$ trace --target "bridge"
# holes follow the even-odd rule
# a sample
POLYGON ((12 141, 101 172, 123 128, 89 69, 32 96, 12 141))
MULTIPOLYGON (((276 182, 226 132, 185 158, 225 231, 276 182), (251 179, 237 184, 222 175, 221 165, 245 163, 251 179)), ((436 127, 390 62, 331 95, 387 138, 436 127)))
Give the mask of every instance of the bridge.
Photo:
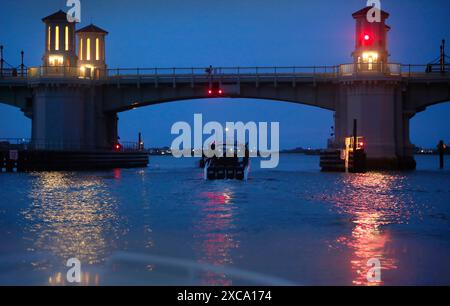
POLYGON ((275 100, 309 105, 335 112, 335 141, 331 146, 342 149, 346 137, 352 136, 354 119, 358 121, 358 133, 366 139, 366 151, 370 168, 382 169, 386 165, 400 169, 411 169, 415 167, 412 145, 409 136, 409 121, 416 114, 435 104, 450 101, 450 65, 445 62, 446 56, 442 46, 439 64, 409 65, 388 62, 387 35, 390 28, 384 23, 390 14, 382 12, 382 20, 378 23, 368 23, 366 16, 369 8, 365 8, 353 14, 356 24, 355 50, 353 54, 353 63, 331 66, 309 67, 233 67, 108 69, 105 60, 105 39, 108 33, 93 24, 75 32, 75 23, 69 23, 64 12, 60 11, 43 19, 46 26, 46 48, 42 66, 15 70, 1 68, 0 73, 0 102, 20 108, 26 116, 32 119, 32 138, 41 150, 59 149, 66 150, 83 149, 100 150, 113 147, 118 141, 117 124, 117 113, 144 106, 183 100, 221 97, 275 100))

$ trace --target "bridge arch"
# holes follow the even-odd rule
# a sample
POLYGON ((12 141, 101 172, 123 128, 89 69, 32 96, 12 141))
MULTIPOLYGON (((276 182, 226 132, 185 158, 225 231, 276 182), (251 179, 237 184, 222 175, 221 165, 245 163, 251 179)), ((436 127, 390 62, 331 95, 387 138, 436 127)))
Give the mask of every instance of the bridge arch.
POLYGON ((431 148, 435 148, 439 140, 443 139, 446 143, 450 143, 450 123, 447 121, 450 116, 450 99, 429 104, 428 106, 416 114, 411 120, 410 126, 412 143, 419 147, 431 148))
POLYGON ((435 83, 411 83, 408 87, 406 91, 406 103, 405 108, 410 111, 417 113, 424 111, 429 107, 450 101, 450 83, 446 82, 437 82, 435 83))
POLYGON ((443 104, 448 103, 450 102, 450 94, 449 92, 449 97, 447 98, 437 100, 433 101, 430 101, 421 105, 419 109, 417 109, 417 114, 422 113, 426 111, 430 108, 437 106, 439 106, 443 104))
POLYGON ((158 146, 170 145, 171 139, 170 129, 175 122, 180 121, 193 122, 194 113, 204 113, 204 123, 208 121, 218 121, 223 124, 228 121, 241 121, 245 123, 249 121, 264 122, 281 121, 280 134, 282 148, 292 148, 300 146, 307 147, 324 147, 329 136, 330 127, 334 125, 333 111, 304 104, 293 101, 277 101, 269 99, 236 98, 236 99, 224 97, 216 99, 189 99, 165 101, 161 103, 143 103, 137 107, 118 113, 118 134, 122 140, 134 140, 138 132, 142 132, 146 143, 150 141, 158 146), (240 103, 239 111, 234 111, 235 104, 240 103), (166 138, 168 143, 158 139, 166 138), (159 117, 153 120, 149 118, 159 117), (150 105, 155 107, 145 107, 150 105))
POLYGON ((1 138, 7 138, 12 140, 16 138, 30 138, 31 134, 31 127, 32 123, 30 119, 24 115, 20 108, 14 105, 10 105, 9 103, 5 103, 5 101, 0 100, 0 131, 2 131, 1 138))
MULTIPOLYGON (((205 99, 212 99, 208 94, 209 85, 207 83, 196 86, 190 86, 186 84, 182 84, 175 86, 172 84, 161 84, 158 88, 153 84, 130 84, 117 86, 117 84, 108 84, 98 93, 99 97, 103 102, 103 110, 106 112, 121 112, 138 107, 177 101, 205 99)), ((315 83, 311 82, 299 83, 293 87, 292 82, 275 84, 272 82, 257 84, 254 83, 242 84, 240 86, 235 84, 223 85, 224 91, 223 97, 230 98, 269 100, 303 104, 322 108, 330 110, 335 110, 337 102, 338 93, 338 85, 331 83, 315 83)))
POLYGON ((116 112, 120 113, 139 108, 150 106, 163 104, 170 103, 174 103, 186 101, 214 100, 249 100, 271 102, 279 102, 293 104, 298 104, 311 107, 316 107, 321 109, 330 111, 334 111, 330 104, 317 105, 312 103, 302 102, 292 99, 266 98, 257 97, 249 96, 245 97, 239 96, 223 95, 225 96, 209 97, 202 96, 200 97, 180 97, 164 99, 160 99, 155 101, 151 101, 135 102, 117 109, 116 112))

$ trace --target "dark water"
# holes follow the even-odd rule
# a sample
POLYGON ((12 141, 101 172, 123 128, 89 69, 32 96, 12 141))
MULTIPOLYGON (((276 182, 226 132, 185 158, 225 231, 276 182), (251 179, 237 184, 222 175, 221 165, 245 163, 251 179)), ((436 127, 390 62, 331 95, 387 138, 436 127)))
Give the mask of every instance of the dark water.
POLYGON ((119 170, 103 172, 58 172, 23 174, 0 174, 0 284, 66 284, 67 259, 74 257, 82 262, 83 284, 199 284, 203 285, 278 284, 307 284, 370 285, 367 280, 367 261, 372 258, 379 259, 382 265, 381 284, 450 284, 450 170, 437 171, 437 157, 418 156, 418 171, 407 173, 330 174, 318 172, 318 156, 282 155, 280 167, 275 170, 260 170, 254 160, 250 181, 245 182, 223 181, 211 182, 202 180, 202 171, 196 167, 193 159, 176 160, 170 157, 153 157, 149 169, 119 170))

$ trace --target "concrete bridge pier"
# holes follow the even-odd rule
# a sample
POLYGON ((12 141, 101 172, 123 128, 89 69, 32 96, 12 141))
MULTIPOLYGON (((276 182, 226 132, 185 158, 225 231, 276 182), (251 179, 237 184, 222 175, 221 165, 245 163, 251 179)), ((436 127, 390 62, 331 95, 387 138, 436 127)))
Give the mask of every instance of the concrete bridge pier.
POLYGON ((353 136, 353 123, 355 118, 358 123, 358 136, 364 137, 364 145, 367 156, 367 169, 372 170, 402 170, 415 169, 416 165, 414 160, 412 146, 409 140, 409 120, 412 114, 403 112, 403 96, 400 82, 383 80, 352 80, 340 84, 336 108, 336 132, 337 146, 343 149, 345 138, 353 136))
POLYGON ((88 85, 65 83, 67 84, 39 84, 33 88, 32 143, 37 149, 46 150, 111 150, 117 141, 117 115, 114 113, 104 113, 103 108, 100 89, 96 89, 88 85))
POLYGON ((416 112, 411 110, 403 110, 402 115, 403 115, 403 119, 402 123, 403 123, 402 129, 404 142, 404 155, 408 157, 413 157, 414 155, 415 146, 411 143, 410 136, 410 121, 416 114, 416 112))
POLYGON ((97 150, 110 150, 119 142, 118 135, 118 117, 116 112, 105 112, 103 104, 105 101, 102 87, 91 87, 89 90, 89 95, 87 99, 89 100, 87 113, 88 119, 85 123, 88 127, 86 135, 85 135, 90 147, 91 147, 97 150))
POLYGON ((118 138, 118 118, 116 113, 109 113, 97 112, 96 115, 95 138, 94 144, 96 149, 103 150, 110 150, 114 148, 114 145, 120 142, 118 138))
POLYGON ((32 142, 37 149, 52 150, 72 150, 81 149, 85 144, 85 122, 86 116, 85 112, 86 108, 85 98, 85 91, 78 86, 49 84, 42 84, 35 87, 33 91, 33 106, 32 129, 32 142))

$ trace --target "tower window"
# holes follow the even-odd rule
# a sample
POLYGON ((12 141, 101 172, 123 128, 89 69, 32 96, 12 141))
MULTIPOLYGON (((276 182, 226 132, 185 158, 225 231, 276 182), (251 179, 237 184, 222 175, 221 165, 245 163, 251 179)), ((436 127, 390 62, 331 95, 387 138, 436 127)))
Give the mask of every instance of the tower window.
POLYGON ((366 64, 367 64, 367 68, 369 71, 374 69, 374 64, 377 64, 379 56, 377 52, 364 52, 362 55, 363 63, 366 64))
POLYGON ((99 61, 100 59, 100 47, 99 38, 96 38, 96 61, 99 61))
POLYGON ((91 43, 90 38, 87 38, 87 44, 86 59, 87 60, 89 61, 91 58, 91 43))
POLYGON ((47 43, 47 48, 49 52, 51 48, 51 26, 48 26, 48 32, 47 36, 48 40, 47 43))
POLYGON ((59 26, 56 26, 55 29, 55 50, 57 50, 58 52, 59 48, 59 26))
POLYGON ((80 60, 83 60, 83 40, 81 37, 80 42, 80 60))
POLYGON ((65 50, 68 51, 69 49, 69 28, 67 25, 65 28, 65 50))
POLYGON ((64 57, 60 55, 50 55, 48 61, 49 59, 49 66, 63 66, 64 64, 64 57))

